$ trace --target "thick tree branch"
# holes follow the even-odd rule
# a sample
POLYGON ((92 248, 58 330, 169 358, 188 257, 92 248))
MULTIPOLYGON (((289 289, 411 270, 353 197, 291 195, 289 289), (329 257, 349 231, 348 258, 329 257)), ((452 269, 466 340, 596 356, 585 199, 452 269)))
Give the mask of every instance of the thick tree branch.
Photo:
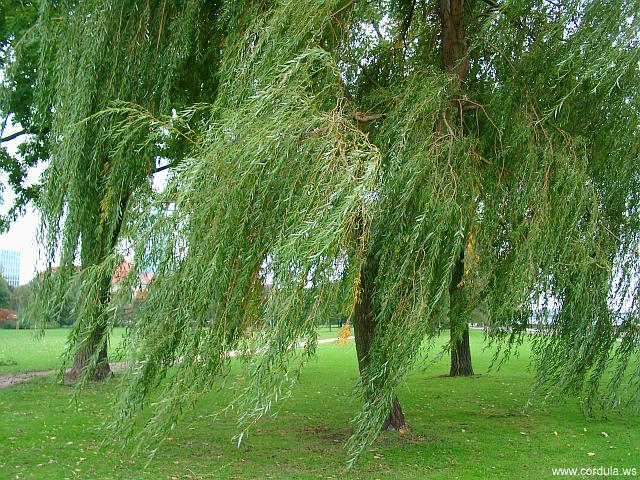
POLYGON ((355 111, 352 115, 355 120, 361 123, 368 123, 382 118, 386 118, 386 114, 385 113, 377 114, 367 114, 359 111, 355 111))
POLYGON ((471 102, 465 99, 456 99, 452 101, 452 106, 463 112, 477 109, 482 108, 482 105, 478 104, 474 102, 471 102))
POLYGON ((400 39, 403 45, 405 44, 408 33, 413 17, 415 9, 415 1, 410 1, 409 5, 402 24, 400 33, 401 33, 400 39))
POLYGON ((0 143, 4 143, 12 140, 28 133, 25 129, 22 130, 14 133, 2 138, 0 138, 0 143))
POLYGON ((379 41, 381 42, 385 40, 385 39, 380 30, 377 22, 374 18, 371 23, 374 30, 375 31, 379 41))
POLYGON ((171 162, 165 165, 158 167, 152 170, 151 174, 155 174, 174 167, 178 165, 179 162, 175 161, 177 162, 171 162))

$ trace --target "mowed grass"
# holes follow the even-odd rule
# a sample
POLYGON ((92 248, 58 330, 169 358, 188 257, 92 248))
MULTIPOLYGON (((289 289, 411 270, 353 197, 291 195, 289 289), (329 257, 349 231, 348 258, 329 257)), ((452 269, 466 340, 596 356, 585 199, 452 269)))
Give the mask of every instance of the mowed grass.
MULTIPOLYGON (((0 375, 8 373, 40 371, 55 369, 61 365, 61 356, 65 348, 70 329, 59 328, 45 330, 43 334, 37 330, 0 330, 0 375)), ((113 358, 125 332, 125 328, 115 328, 110 338, 110 353, 113 358)))
POLYGON ((552 467, 640 467, 640 422, 637 417, 614 415, 607 420, 587 421, 574 398, 542 409, 522 411, 532 383, 526 344, 521 356, 510 361, 498 372, 486 373, 492 352, 482 350, 482 332, 472 331, 472 339, 475 371, 482 374, 472 378, 449 378, 440 376, 448 372, 447 357, 411 374, 398 393, 412 430, 408 434, 383 433, 350 472, 345 472, 347 457, 342 445, 351 433, 349 421, 360 407, 352 388, 357 376, 354 345, 320 344, 317 357, 306 367, 292 397, 280 403, 277 416, 261 421, 238 449, 231 439, 237 428, 233 415, 214 419, 211 415, 225 405, 228 390, 207 394, 168 437, 150 463, 145 455, 131 457, 116 444, 99 449, 104 435, 103 420, 111 418, 110 403, 116 391, 117 379, 87 387, 74 407, 70 402, 74 389, 38 379, 0 391, 0 478, 43 479, 188 479, 235 478, 258 479, 404 479, 553 478, 552 467))
MULTIPOLYGON (((45 330, 43 334, 37 330, 26 330, 0 329, 0 375, 10 373, 39 371, 57 369, 61 363, 61 356, 65 348, 70 329, 59 328, 45 330)), ((118 360, 118 350, 125 332, 125 328, 114 328, 110 338, 110 361, 118 360)), ((329 327, 325 326, 318 329, 318 339, 334 338, 339 336, 338 326, 329 327)))

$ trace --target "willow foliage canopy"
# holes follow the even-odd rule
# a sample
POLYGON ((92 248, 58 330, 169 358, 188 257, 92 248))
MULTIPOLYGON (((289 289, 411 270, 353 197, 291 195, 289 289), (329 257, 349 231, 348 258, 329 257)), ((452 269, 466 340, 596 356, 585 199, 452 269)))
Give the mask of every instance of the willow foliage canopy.
MULTIPOLYGON (((640 388, 638 284, 639 182, 639 1, 447 0, 394 0, 373 2, 334 0, 128 2, 123 0, 96 0, 85 2, 43 2, 39 23, 43 59, 41 99, 53 107, 55 138, 42 201, 44 245, 52 263, 59 251, 62 272, 43 284, 54 295, 43 305, 53 309, 71 280, 74 260, 83 264, 80 319, 72 334, 70 356, 94 344, 92 367, 98 368, 119 301, 108 292, 108 279, 125 252, 141 270, 152 263, 156 275, 128 338, 131 367, 123 379, 115 428, 119 433, 132 433, 141 408, 151 406, 152 416, 141 435, 161 438, 186 408, 228 376, 231 349, 240 351, 246 371, 232 403, 244 431, 293 388, 297 373, 316 348, 315 324, 340 307, 353 314, 361 373, 357 388, 365 404, 355 419, 350 451, 356 454, 376 436, 396 402, 395 389, 444 328, 439 310, 451 291, 451 313, 463 322, 480 302, 487 302, 498 361, 517 348, 532 317, 539 318, 546 334, 533 336, 537 381, 532 400, 577 394, 590 414, 637 405, 640 388), (163 162, 171 168, 167 187, 158 194, 149 187, 153 171, 163 162), (266 298, 261 294, 267 280, 274 285, 266 298), (159 389, 159 400, 150 405, 150 396, 159 389)), ((138 281, 135 267, 127 281, 138 281)))

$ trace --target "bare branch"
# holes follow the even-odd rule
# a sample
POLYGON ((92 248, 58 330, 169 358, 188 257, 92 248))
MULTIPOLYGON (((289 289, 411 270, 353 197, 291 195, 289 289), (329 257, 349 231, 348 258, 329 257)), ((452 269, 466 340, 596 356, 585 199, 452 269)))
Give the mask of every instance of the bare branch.
POLYGON ((22 130, 14 133, 2 138, 0 138, 0 143, 8 142, 28 133, 25 129, 22 130))
POLYGON ((178 165, 179 162, 171 162, 167 164, 156 168, 152 170, 151 174, 155 174, 174 167, 178 165))
POLYGON ((400 39, 403 45, 406 41, 406 38, 413 18, 415 7, 415 1, 411 1, 409 5, 408 9, 403 20, 400 33, 400 39))
POLYGON ((385 113, 377 114, 367 114, 359 111, 355 111, 352 115, 355 120, 361 123, 366 123, 374 121, 382 118, 386 118, 386 114, 385 113))

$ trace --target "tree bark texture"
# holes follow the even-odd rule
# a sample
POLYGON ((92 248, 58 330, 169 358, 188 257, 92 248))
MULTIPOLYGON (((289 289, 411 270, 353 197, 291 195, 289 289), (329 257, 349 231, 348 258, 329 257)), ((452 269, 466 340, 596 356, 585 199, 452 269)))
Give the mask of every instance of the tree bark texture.
POLYGON ((473 376, 473 372, 469 337, 469 328, 466 316, 462 316, 463 307, 460 303, 463 299, 460 291, 464 273, 464 251, 463 249, 455 266, 449 290, 450 304, 449 314, 450 324, 451 354, 450 376, 473 376))
MULTIPOLYGON (((102 323, 98 323, 93 329, 86 340, 77 348, 72 367, 67 373, 65 377, 67 380, 72 381, 79 379, 90 365, 91 359, 99 347, 97 363, 88 378, 93 381, 100 381, 106 378, 112 373, 108 361, 108 341, 100 348, 100 343, 103 337, 108 334, 106 331, 107 326, 102 323)), ((107 242, 108 248, 108 254, 116 248, 124 218, 124 214, 127 207, 130 194, 127 192, 120 200, 118 215, 115 226, 107 242)), ((99 314, 102 314, 108 306, 111 299, 111 276, 102 279, 100 290, 99 303, 99 314)), ((104 258, 106 255, 99 255, 98 258, 104 258)))
MULTIPOLYGON (((77 349, 71 369, 66 373, 66 380, 73 381, 80 379, 83 375, 85 370, 91 366, 91 359, 99 347, 98 358, 95 367, 90 373, 89 379, 93 381, 99 381, 108 377, 111 372, 108 361, 107 342, 100 348, 100 343, 105 334, 106 325, 100 323, 94 326, 88 337, 81 344, 77 349)), ((103 280, 101 285, 100 300, 100 312, 104 311, 110 300, 110 296, 111 278, 103 280)))
MULTIPOLYGON (((70 381, 74 381, 80 379, 84 373, 85 369, 89 367, 91 358, 96 351, 97 345, 104 333, 104 327, 97 327, 91 334, 87 342, 80 346, 75 355, 72 367, 67 373, 65 378, 70 381)), ((107 344, 105 343, 98 354, 98 361, 96 367, 91 373, 89 379, 93 381, 99 381, 108 377, 111 373, 111 371, 107 356, 107 344)))
POLYGON ((462 84, 466 75, 468 69, 467 46, 464 25, 464 4, 463 0, 439 0, 439 14, 441 25, 442 57, 443 61, 443 69, 447 72, 455 74, 457 79, 458 87, 462 84))
POLYGON ((450 376, 474 376, 472 365, 469 337, 469 328, 467 324, 463 329, 462 335, 455 339, 452 336, 451 357, 450 376))
MULTIPOLYGON (((444 71, 454 74, 456 80, 455 93, 458 97, 468 69, 467 46, 464 22, 464 0, 439 0, 439 16, 441 24, 442 60, 444 71)), ((464 251, 463 249, 453 271, 450 293, 451 366, 450 371, 450 376, 473 375, 469 338, 469 328, 465 318, 460 318, 460 313, 463 309, 458 304, 460 297, 458 289, 462 287, 461 283, 464 271, 464 251)), ((441 131, 445 131, 447 119, 450 115, 451 105, 444 112, 437 128, 441 131)))
MULTIPOLYGON (((361 288, 360 299, 356 305, 354 319, 354 333, 360 374, 364 379, 366 370, 369 365, 369 353, 374 341, 376 331, 375 314, 373 310, 372 297, 374 282, 377 269, 370 254, 363 267, 361 274, 361 288)), ((388 416, 383 425, 383 430, 398 430, 407 428, 406 421, 399 401, 395 395, 394 400, 388 416)))

